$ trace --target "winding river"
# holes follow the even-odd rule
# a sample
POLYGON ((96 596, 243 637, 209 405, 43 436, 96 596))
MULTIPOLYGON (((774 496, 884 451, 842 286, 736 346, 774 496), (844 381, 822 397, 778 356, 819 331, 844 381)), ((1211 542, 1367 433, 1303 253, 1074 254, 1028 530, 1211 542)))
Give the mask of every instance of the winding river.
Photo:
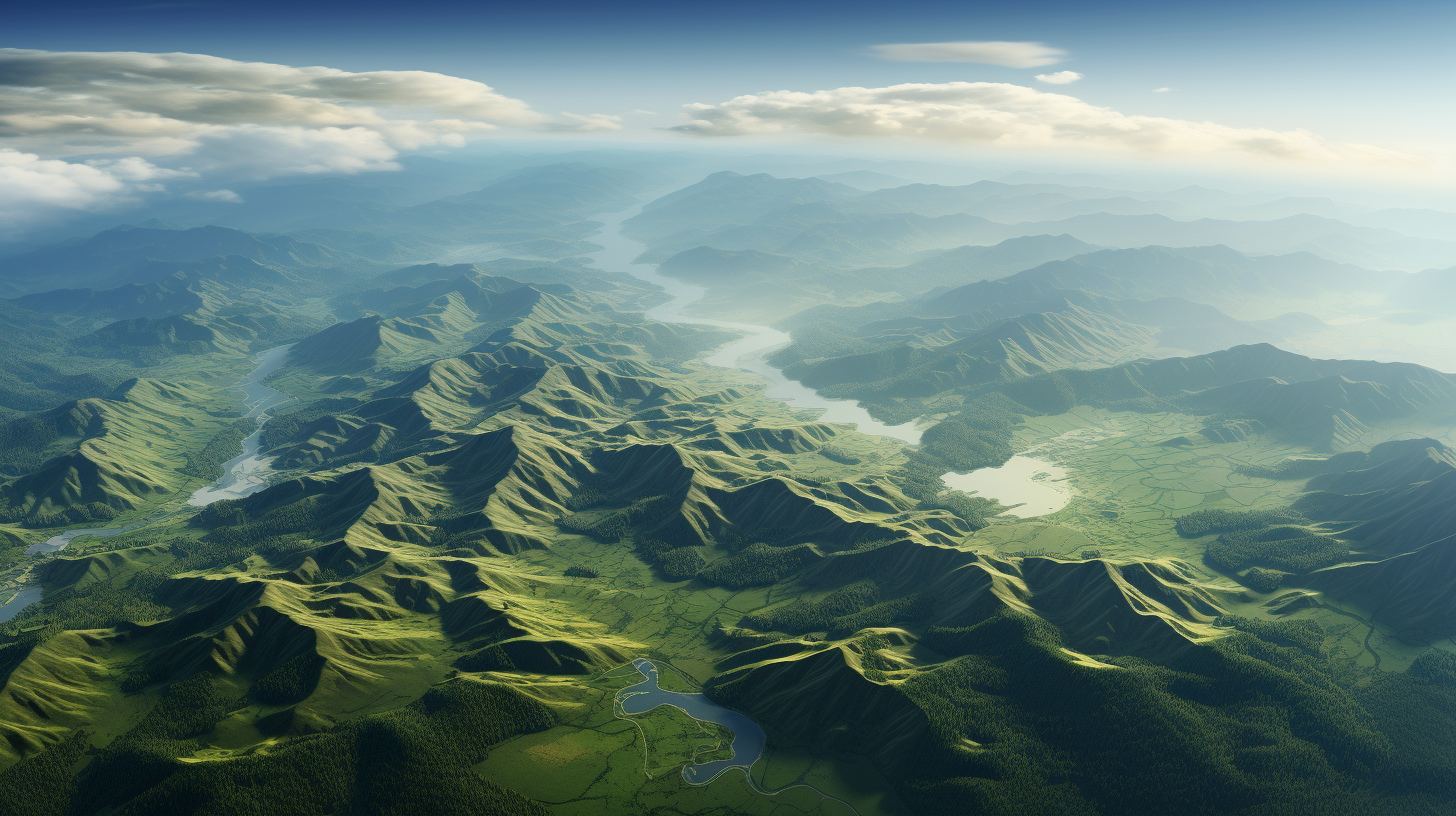
MULTIPOLYGON (((922 429, 912 422, 890 426, 875 419, 857 401, 827 398, 785 374, 766 360, 768 353, 790 343, 790 334, 767 326, 715 319, 686 313, 684 309, 703 298, 708 289, 660 274, 656 265, 636 262, 646 246, 622 234, 622 223, 641 212, 643 205, 624 212, 598 215, 593 218, 604 225, 602 231, 590 239, 605 248, 588 255, 599 268, 622 272, 664 289, 671 299, 645 312, 649 318, 663 322, 717 327, 745 333, 744 337, 724 345, 703 360, 710 365, 744 369, 757 373, 769 382, 765 394, 794 408, 820 410, 819 421, 853 424, 863 433, 895 438, 911 444, 920 443, 922 429)), ((941 478, 947 487, 993 499, 1010 508, 1003 515, 1025 518, 1049 514, 1067 506, 1072 494, 1065 470, 1040 458, 1020 454, 1000 468, 985 468, 967 473, 947 473, 941 478)))
POLYGON ((262 384, 265 378, 280 368, 286 362, 292 343, 264 351, 255 357, 256 368, 235 386, 244 392, 244 404, 248 410, 244 417, 257 419, 257 429, 242 441, 242 453, 225 463, 223 476, 213 483, 194 492, 187 503, 193 506, 204 506, 223 499, 236 499, 250 495, 266 487, 271 469, 271 458, 258 456, 262 430, 272 411, 294 402, 295 398, 262 384))
MULTIPOLYGON (((262 381, 285 363, 292 344, 271 348, 253 357, 254 369, 234 386, 244 393, 245 417, 258 419, 257 429, 242 441, 242 453, 224 464, 222 476, 214 482, 195 491, 188 500, 190 506, 203 506, 219 500, 242 498, 266 487, 271 470, 269 458, 258 456, 262 427, 273 411, 294 401, 290 396, 264 385, 262 381)), ((134 530, 172 515, 176 512, 118 526, 66 530, 42 542, 31 545, 25 550, 26 554, 51 554, 65 549, 74 539, 85 536, 106 537, 134 530)), ((41 591, 38 587, 24 586, 0 608, 0 622, 8 621, 30 603, 40 600, 41 591)))
POLYGON ((798 409, 822 410, 820 421, 855 424, 862 433, 892 437, 913 444, 920 442, 921 430, 912 423, 888 425, 875 419, 855 401, 824 398, 806 386, 789 378, 766 361, 766 354, 789 343, 790 334, 767 326, 708 318, 685 313, 684 309, 704 297, 707 288, 686 283, 658 273, 656 265, 639 263, 635 260, 645 249, 644 245, 621 234, 622 222, 642 212, 640 206, 624 212, 594 216, 605 225, 591 240, 605 248, 589 255, 599 268, 623 272, 664 289, 671 299, 645 312, 647 317, 663 322, 717 327, 742 332, 745 336, 718 349, 703 361, 711 365, 751 370, 770 382, 765 394, 798 409))

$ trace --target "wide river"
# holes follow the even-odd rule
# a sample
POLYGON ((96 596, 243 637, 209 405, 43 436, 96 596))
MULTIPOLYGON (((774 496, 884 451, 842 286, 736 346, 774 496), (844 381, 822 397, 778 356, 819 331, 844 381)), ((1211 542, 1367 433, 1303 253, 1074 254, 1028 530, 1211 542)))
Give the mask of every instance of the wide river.
MULTIPOLYGON (((768 353, 790 343, 790 334, 767 326, 715 319, 687 313, 684 309, 702 299, 708 289, 660 274, 656 265, 636 262, 646 246, 622 234, 622 222, 642 212, 641 205, 628 211, 594 216, 605 226, 592 240, 605 248, 589 255, 599 268, 622 272, 663 288, 671 299, 645 312, 648 317, 662 322, 719 327, 745 333, 745 337, 725 345, 704 359, 710 365, 751 370, 770 382, 765 394, 794 408, 819 410, 821 421, 854 424, 863 433, 890 437, 918 445, 922 430, 913 423, 888 425, 875 419, 857 401, 827 398, 788 376, 765 359, 768 353)), ((985 468, 964 474, 948 473, 941 478, 947 487, 993 499, 1011 508, 1004 515, 1031 517, 1051 513, 1066 507, 1072 495, 1065 470, 1040 458, 1020 455, 999 468, 985 468)))

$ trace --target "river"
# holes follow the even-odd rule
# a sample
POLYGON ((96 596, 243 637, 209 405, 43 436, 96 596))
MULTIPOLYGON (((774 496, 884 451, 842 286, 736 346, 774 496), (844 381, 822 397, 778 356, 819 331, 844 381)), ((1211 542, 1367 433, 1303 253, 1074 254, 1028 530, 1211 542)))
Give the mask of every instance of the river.
POLYGON ((285 363, 293 344, 288 344, 264 351, 254 358, 258 366, 235 386, 244 392, 244 404, 248 410, 244 417, 257 419, 257 429, 242 441, 242 453, 224 464, 224 474, 217 481, 194 492, 187 503, 193 506, 204 506, 220 500, 243 498, 266 487, 271 473, 271 458, 258 456, 262 430, 271 412, 294 401, 293 397, 266 386, 262 381, 285 363))
POLYGON ((825 398, 806 386, 789 378, 766 361, 765 354, 789 343, 790 334, 767 326, 715 319, 688 314, 683 309, 703 298, 707 289, 660 274, 654 264, 637 263, 636 259, 645 249, 644 245, 623 235, 621 231, 622 222, 641 212, 640 206, 622 213, 600 215, 593 217, 604 224, 602 232, 590 239, 605 248, 589 255, 599 268, 623 272, 664 289, 671 299, 645 312, 648 318, 663 322, 717 327, 745 333, 745 337, 727 344, 703 360, 710 365, 751 370, 770 382, 765 394, 797 409, 821 410, 820 421, 855 424, 862 433, 891 437, 913 444, 920 442, 921 430, 913 423, 888 425, 875 419, 855 401, 825 398))
MULTIPOLYGON (((593 218, 604 225, 602 231, 590 240, 605 248, 589 255, 600 269, 619 271, 663 288, 671 299, 645 312, 649 318, 663 322, 717 327, 745 333, 745 337, 726 344, 704 359, 709 365, 745 369, 758 374, 770 382, 764 394, 793 408, 820 410, 820 421, 853 424, 863 433, 895 438, 911 444, 919 444, 922 430, 913 422, 890 426, 875 419, 857 401, 827 398, 785 374, 766 360, 768 353, 790 343, 790 334, 767 326, 715 319, 686 313, 686 308, 704 297, 708 289, 659 274, 656 265, 636 262, 646 246, 622 234, 622 222, 642 212, 642 205, 625 212, 599 215, 593 218)), ((1072 497, 1065 470, 1043 459, 1021 454, 1000 468, 976 470, 966 474, 946 473, 941 479, 949 488, 971 492, 1013 508, 1006 515, 1028 517, 1048 514, 1064 507, 1072 497)))
MULTIPOLYGON (((243 440, 241 454, 223 465, 224 473, 218 480, 194 492, 187 502, 193 506, 204 506, 218 500, 240 498, 266 488, 271 470, 270 459, 258 456, 262 427, 272 411, 293 401, 290 396, 264 385, 262 380, 285 364, 292 344, 271 348, 253 357, 255 368, 234 386, 243 392, 243 401, 247 411, 244 417, 258 419, 258 429, 243 440)), ((42 542, 31 545, 25 550, 26 554, 50 554, 63 550, 75 539, 83 536, 106 537, 134 530, 173 514, 173 512, 119 526, 66 530, 42 542)), ((41 599, 41 588, 26 586, 0 607, 0 622, 9 621, 27 605, 41 599)))

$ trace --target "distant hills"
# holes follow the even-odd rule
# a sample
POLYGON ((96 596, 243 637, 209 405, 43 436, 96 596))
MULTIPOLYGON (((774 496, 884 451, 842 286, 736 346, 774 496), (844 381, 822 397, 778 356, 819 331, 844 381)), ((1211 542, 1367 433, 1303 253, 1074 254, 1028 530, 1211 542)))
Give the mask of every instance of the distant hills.
MULTIPOLYGON (((988 245, 1027 235, 1066 234, 1089 244, 1133 248, 1151 245, 1180 247, 1222 244, 1254 255, 1308 252, 1333 261, 1378 269, 1423 270, 1456 262, 1456 243, 1445 237, 1410 236, 1385 227, 1359 226, 1301 210, 1246 214, 1243 220, 1190 216, 1175 202, 1131 198, 1117 191, 1056 185, 985 182, 959 187, 916 184, 867 192, 820 179, 783 179, 762 174, 747 176, 724 172, 653 202, 627 224, 630 234, 648 242, 659 255, 702 245, 725 249, 754 249, 854 266, 881 264, 884 258, 855 247, 855 239, 896 237, 902 248, 947 248, 963 243, 988 245), (831 242, 829 234, 845 232, 845 239, 831 242), (917 244, 904 242, 918 231, 917 244), (826 245, 837 253, 824 255, 826 245)), ((1187 191, 1181 196, 1187 200, 1216 196, 1216 191, 1187 191)))
POLYGON ((106 287, 132 283, 149 284, 170 274, 167 265, 202 261, 219 256, 232 256, 284 268, 303 269, 326 269, 366 264, 362 259, 315 244, 301 242, 285 236, 258 235, 220 227, 201 227, 183 230, 120 226, 83 241, 48 248, 0 260, 0 285, 13 292, 36 292, 62 279, 71 287, 106 287))

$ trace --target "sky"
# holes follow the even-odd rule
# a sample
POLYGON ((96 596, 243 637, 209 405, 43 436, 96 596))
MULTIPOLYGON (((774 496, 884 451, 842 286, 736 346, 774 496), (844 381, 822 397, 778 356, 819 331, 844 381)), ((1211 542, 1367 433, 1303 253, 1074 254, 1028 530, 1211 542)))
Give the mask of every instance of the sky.
POLYGON ((100 207, 121 197, 176 191, 222 197, 228 180, 311 173, 383 171, 397 155, 507 138, 819 147, 848 152, 1142 161, 1189 168, 1228 166, 1429 186, 1449 186, 1456 160, 1456 71, 1448 54, 1456 26, 1456 4, 1448 2, 1042 2, 1027 4, 956 2, 513 3, 449 2, 58 2, 7 8, 0 53, 0 230, 54 207, 100 207))

